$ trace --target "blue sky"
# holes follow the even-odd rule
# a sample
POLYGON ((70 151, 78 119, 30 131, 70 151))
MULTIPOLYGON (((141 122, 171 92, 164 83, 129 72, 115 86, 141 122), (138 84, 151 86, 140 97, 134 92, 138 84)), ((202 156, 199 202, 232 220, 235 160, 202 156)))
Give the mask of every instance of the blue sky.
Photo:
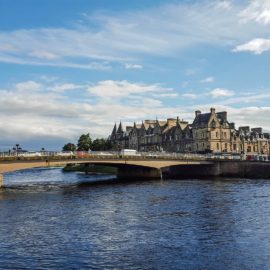
POLYGON ((109 0, 38 0, 0 0, 0 129, 1 135, 0 150, 9 149, 14 143, 20 143, 24 148, 37 149, 44 147, 48 149, 58 149, 67 141, 75 142, 81 133, 90 132, 93 137, 100 136, 106 137, 110 132, 115 121, 128 124, 145 119, 154 118, 164 119, 178 116, 189 121, 193 120, 194 110, 208 111, 210 107, 228 111, 230 120, 239 125, 263 126, 265 130, 270 131, 270 78, 269 74, 270 46, 270 0, 236 1, 185 1, 143 0, 131 1, 109 0))

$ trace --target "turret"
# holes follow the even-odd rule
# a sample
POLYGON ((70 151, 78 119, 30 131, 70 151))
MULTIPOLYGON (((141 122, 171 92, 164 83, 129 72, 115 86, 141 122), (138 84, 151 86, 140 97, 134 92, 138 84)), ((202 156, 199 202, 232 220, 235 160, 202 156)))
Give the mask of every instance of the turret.
POLYGON ((123 129, 121 121, 120 122, 120 123, 117 130, 117 133, 123 133, 124 132, 123 129))
POLYGON ((112 136, 115 135, 116 135, 117 130, 117 126, 115 122, 115 124, 113 130, 111 134, 112 136))

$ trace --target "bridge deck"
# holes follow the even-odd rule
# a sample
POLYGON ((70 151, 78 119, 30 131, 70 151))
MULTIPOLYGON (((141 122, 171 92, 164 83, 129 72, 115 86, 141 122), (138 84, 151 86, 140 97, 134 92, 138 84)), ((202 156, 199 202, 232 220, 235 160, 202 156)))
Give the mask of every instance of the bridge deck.
POLYGON ((133 165, 153 168, 160 169, 164 167, 179 165, 185 165, 190 164, 188 165, 203 164, 211 164, 214 162, 208 161, 204 161, 170 160, 139 160, 111 159, 66 159, 62 160, 56 160, 47 162, 43 160, 37 161, 39 160, 26 160, 6 161, 0 163, 0 174, 20 170, 40 167, 57 166, 63 166, 67 164, 99 164, 116 167, 122 164, 133 165))

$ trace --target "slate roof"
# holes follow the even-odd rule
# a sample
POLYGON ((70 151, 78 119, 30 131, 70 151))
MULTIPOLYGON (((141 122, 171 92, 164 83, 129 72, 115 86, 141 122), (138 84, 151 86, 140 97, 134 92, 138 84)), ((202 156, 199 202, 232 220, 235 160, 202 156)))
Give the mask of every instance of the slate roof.
MULTIPOLYGON (((195 117, 193 124, 195 126, 200 126, 207 125, 211 117, 211 113, 202 113, 204 114, 199 114, 199 115, 195 117)), ((224 124, 222 123, 227 122, 226 116, 226 112, 220 112, 216 113, 217 117, 219 120, 221 124, 224 124)))
POLYGON ((207 125, 211 116, 211 113, 203 113, 205 114, 200 114, 197 116, 195 118, 192 125, 197 126, 207 125))

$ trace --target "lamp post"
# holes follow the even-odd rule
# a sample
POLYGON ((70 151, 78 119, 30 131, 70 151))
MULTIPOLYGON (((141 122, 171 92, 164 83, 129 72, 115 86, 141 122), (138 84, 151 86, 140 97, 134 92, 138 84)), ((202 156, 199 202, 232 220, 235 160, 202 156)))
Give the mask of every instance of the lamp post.
POLYGON ((15 154, 18 158, 18 151, 22 149, 19 144, 15 144, 15 148, 14 146, 13 149, 15 153, 15 154))

